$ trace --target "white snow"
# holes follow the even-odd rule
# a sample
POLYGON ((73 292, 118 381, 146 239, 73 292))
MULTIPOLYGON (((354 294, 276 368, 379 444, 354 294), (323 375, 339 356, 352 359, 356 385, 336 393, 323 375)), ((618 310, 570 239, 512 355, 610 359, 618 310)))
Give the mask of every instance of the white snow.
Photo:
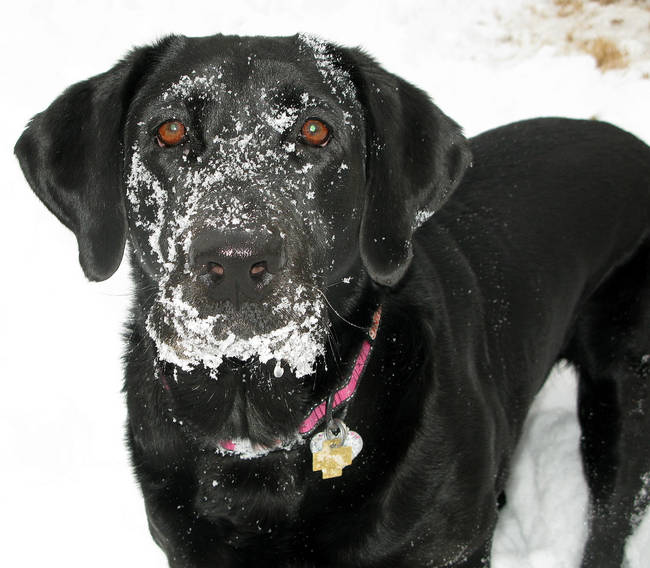
MULTIPOLYGON (((228 357, 245 361, 254 357, 262 363, 266 363, 273 359, 286 363, 299 378, 312 373, 317 359, 324 351, 318 317, 312 315, 299 322, 293 321, 274 330, 248 338, 238 337, 231 332, 225 339, 217 339, 213 337, 213 329, 221 317, 218 313, 202 318, 195 315, 197 310, 179 297, 181 287, 175 287, 173 291, 173 300, 169 302, 166 296, 161 295, 161 302, 167 309, 167 315, 177 334, 176 343, 170 344, 161 336, 153 318, 147 319, 147 330, 156 343, 161 359, 177 365, 184 370, 189 371, 201 364, 210 371, 211 376, 216 379, 219 375, 219 368, 224 358, 228 357)), ((312 305, 316 314, 324 313, 324 304, 319 301, 312 305)), ((279 379, 283 374, 281 363, 275 363, 274 376, 279 379)), ((293 307, 295 312, 300 306, 300 302, 297 298, 293 307)))
POLYGON ((202 100, 212 100, 216 92, 224 88, 221 82, 222 76, 222 70, 217 67, 211 66, 207 69, 205 74, 199 74, 196 70, 192 70, 190 75, 183 75, 165 91, 162 95, 163 100, 167 100, 173 97, 182 98, 187 98, 191 95, 202 100))
MULTIPOLYGON (((650 141, 650 80, 644 77, 650 68, 647 4, 626 0, 609 5, 583 0, 584 12, 559 18, 552 0, 331 1, 325 4, 258 0, 181 2, 132 0, 60 0, 54 4, 26 0, 2 3, 0 14, 7 24, 1 38, 3 127, 1 159, 4 175, 0 225, 3 260, 0 350, 3 390, 0 399, 0 455, 4 456, 0 477, 0 531, 3 536, 3 561, 7 566, 126 567, 135 566, 166 567, 166 560, 148 535, 144 510, 123 443, 124 403, 121 391, 121 331, 130 295, 126 265, 107 283, 88 285, 78 265, 75 238, 32 196, 12 155, 12 146, 30 117, 48 105, 67 85, 105 70, 134 45, 148 43, 170 32, 201 36, 216 33, 279 35, 301 31, 350 45, 361 45, 387 68, 428 91, 438 105, 463 126, 469 135, 512 120, 541 115, 595 117, 613 122, 650 141), (602 73, 586 50, 599 36, 617 42, 630 66, 602 73)), ((494 568, 577 568, 586 518, 586 491, 579 466, 574 374, 561 368, 542 392, 528 421, 494 544, 494 568)), ((650 515, 646 513, 626 550, 629 568, 645 568, 650 557, 650 515)))
POLYGON ((351 79, 347 73, 336 66, 332 56, 328 51, 324 38, 312 34, 300 33, 300 40, 305 44, 307 53, 314 56, 318 69, 325 81, 330 86, 332 93, 341 103, 345 100, 354 100, 356 91, 351 79))

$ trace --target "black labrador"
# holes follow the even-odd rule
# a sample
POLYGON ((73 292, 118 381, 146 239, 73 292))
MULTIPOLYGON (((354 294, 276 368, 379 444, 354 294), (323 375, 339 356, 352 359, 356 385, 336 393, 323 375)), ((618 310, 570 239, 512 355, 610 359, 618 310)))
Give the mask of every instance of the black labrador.
POLYGON ((619 567, 626 539, 642 517, 650 491, 650 287, 650 148, 631 135, 605 123, 554 118, 523 121, 469 139, 417 88, 387 72, 359 50, 339 47, 305 35, 283 38, 217 36, 202 38, 173 37, 133 51, 108 72, 73 85, 30 123, 15 148, 28 183, 48 208, 77 236, 82 269, 90 280, 106 280, 118 267, 128 240, 135 291, 125 350, 128 438, 152 533, 174 567, 488 567, 492 535, 514 451, 531 402, 557 360, 566 359, 578 368, 582 456, 592 501, 583 567, 619 567))

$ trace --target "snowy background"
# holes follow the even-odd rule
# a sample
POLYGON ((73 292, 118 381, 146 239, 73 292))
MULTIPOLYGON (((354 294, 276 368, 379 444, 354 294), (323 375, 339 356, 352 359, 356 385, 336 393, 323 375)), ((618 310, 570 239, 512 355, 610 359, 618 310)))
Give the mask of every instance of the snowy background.
MULTIPOLYGON (((610 120, 650 142, 650 3, 641 1, 598 2, 587 0, 460 0, 317 2, 253 0, 191 2, 126 0, 33 2, 3 2, 0 13, 4 28, 0 36, 2 128, 0 163, 4 176, 0 205, 0 250, 2 254, 0 350, 0 535, 2 565, 14 567, 166 567, 165 559, 148 535, 141 497, 132 477, 123 440, 125 412, 121 386, 121 329, 129 299, 128 267, 124 265, 110 281, 99 284, 87 284, 78 265, 75 238, 33 197, 12 155, 12 147, 30 116, 45 108, 67 85, 106 70, 133 45, 148 43, 170 32, 197 35, 224 33, 278 35, 306 31, 349 45, 361 45, 387 68, 430 92, 438 105, 461 124, 469 135, 517 119, 543 114, 610 120)), ((576 568, 585 534, 586 493, 577 452, 578 432, 574 415, 575 381, 570 369, 555 372, 531 414, 494 546, 494 568, 576 568)), ((630 567, 647 568, 650 555, 650 514, 626 547, 630 567)))

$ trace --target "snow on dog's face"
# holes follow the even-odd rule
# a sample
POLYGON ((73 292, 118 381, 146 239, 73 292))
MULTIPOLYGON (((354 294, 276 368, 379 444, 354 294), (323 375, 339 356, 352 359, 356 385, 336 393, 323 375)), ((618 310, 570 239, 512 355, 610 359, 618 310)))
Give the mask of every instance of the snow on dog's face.
POLYGON ((362 212, 363 128, 353 83, 320 41, 303 36, 282 44, 252 39, 221 45, 217 38, 191 40, 145 83, 132 105, 126 127, 128 144, 125 157, 126 204, 134 253, 155 287, 146 309, 146 329, 158 348, 160 358, 188 371, 202 365, 216 377, 225 358, 274 364, 277 377, 287 368, 298 377, 311 373, 324 349, 328 326, 325 293, 328 284, 341 279, 359 254, 355 244, 362 212), (277 58, 278 49, 293 51, 292 57, 277 58))

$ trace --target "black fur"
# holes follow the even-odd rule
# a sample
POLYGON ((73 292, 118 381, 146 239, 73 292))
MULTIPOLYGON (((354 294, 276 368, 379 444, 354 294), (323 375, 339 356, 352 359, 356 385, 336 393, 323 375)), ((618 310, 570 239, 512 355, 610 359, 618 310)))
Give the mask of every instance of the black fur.
POLYGON ((584 468, 591 494, 590 531, 582 566, 603 568, 621 565, 625 540, 644 511, 650 465, 648 390, 650 366, 650 149, 631 135, 602 122, 538 118, 505 126, 465 141, 458 127, 419 90, 387 72, 361 52, 303 38, 171 37, 156 45, 136 50, 110 71, 73 86, 30 123, 15 148, 27 180, 44 203, 78 238, 81 265, 89 279, 103 280, 117 270, 127 238, 131 246, 135 296, 125 350, 129 442, 153 535, 173 567, 244 566, 313 567, 488 566, 491 540, 513 452, 530 404, 554 364, 564 357, 579 370, 579 410, 584 468), (310 409, 337 389, 352 365, 377 305, 384 311, 375 345, 355 398, 337 413, 364 438, 364 449, 340 479, 324 480, 312 470, 308 444, 299 444, 248 460, 219 451, 219 441, 241 437, 263 446, 291 440, 310 409), (308 335, 323 347, 308 374, 283 359, 283 377, 273 377, 274 360, 225 356, 217 370, 202 359, 183 369, 177 308, 165 304, 175 290, 199 319, 220 314, 204 342, 234 334, 245 339, 297 322, 297 304, 316 322, 308 335), (218 276, 193 265, 198 245, 225 240, 273 257, 277 265, 238 306, 220 295, 218 276), (153 127, 172 118, 188 124, 187 139, 178 147, 160 148, 153 127), (307 118, 323 119, 333 132, 325 147, 309 147, 299 133, 307 118), (275 309, 285 296, 296 301, 292 308, 275 309))

